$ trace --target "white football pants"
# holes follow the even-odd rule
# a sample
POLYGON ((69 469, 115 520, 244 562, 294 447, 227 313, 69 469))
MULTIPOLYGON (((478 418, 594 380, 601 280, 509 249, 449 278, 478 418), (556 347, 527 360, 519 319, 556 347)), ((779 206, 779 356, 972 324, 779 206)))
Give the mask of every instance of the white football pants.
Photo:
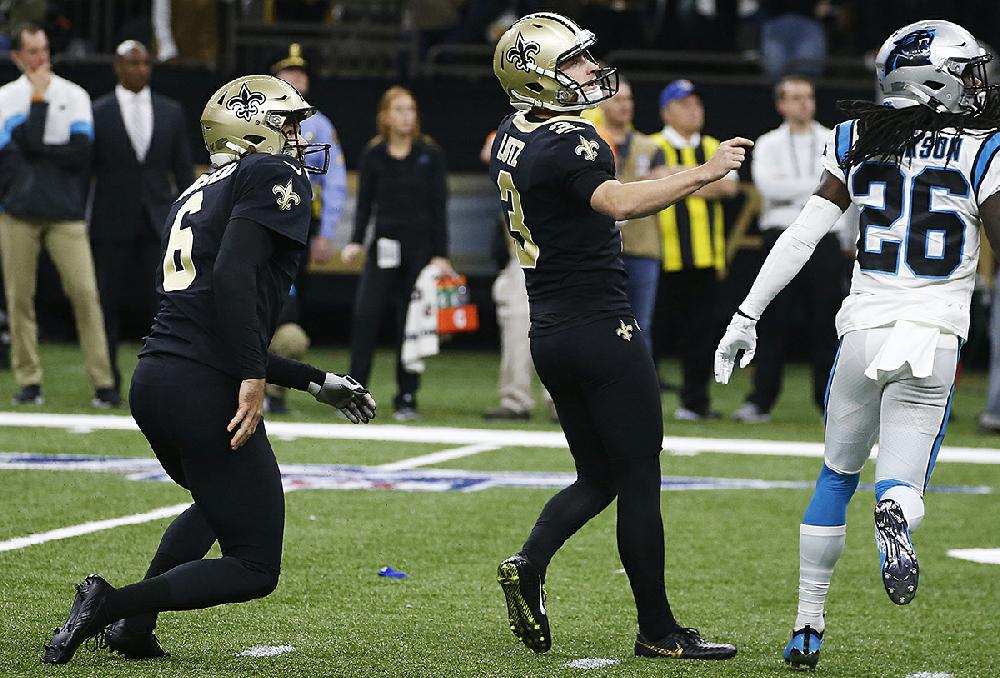
POLYGON ((938 336, 930 376, 914 378, 910 361, 893 371, 879 371, 877 381, 864 374, 889 336, 892 327, 850 331, 843 336, 828 391, 825 437, 825 463, 838 473, 853 474, 861 470, 876 440, 880 443, 876 465, 876 481, 895 480, 905 483, 922 495, 936 458, 947 421, 949 403, 957 367, 959 344, 957 335, 942 333, 938 336))

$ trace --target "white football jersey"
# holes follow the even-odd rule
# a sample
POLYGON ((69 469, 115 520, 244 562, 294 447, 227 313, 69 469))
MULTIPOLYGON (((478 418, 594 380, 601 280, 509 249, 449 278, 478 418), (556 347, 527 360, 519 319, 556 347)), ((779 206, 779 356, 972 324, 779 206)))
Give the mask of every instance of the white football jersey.
POLYGON ((931 325, 964 338, 968 333, 970 304, 979 257, 980 204, 1000 189, 1000 159, 994 159, 1000 149, 1000 130, 966 132, 960 135, 953 129, 943 130, 934 144, 929 133, 910 147, 899 164, 870 162, 848 167, 845 157, 856 136, 856 120, 837 124, 826 147, 822 162, 825 169, 844 182, 860 211, 858 245, 850 292, 837 316, 838 336, 852 330, 880 327, 903 319, 931 325))

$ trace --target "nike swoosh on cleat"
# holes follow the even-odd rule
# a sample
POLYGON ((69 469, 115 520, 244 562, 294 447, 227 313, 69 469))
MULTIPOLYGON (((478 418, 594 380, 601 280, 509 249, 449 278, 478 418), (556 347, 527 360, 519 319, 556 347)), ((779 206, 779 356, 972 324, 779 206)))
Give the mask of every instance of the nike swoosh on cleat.
POLYGON ((672 650, 668 650, 652 645, 644 643, 639 643, 644 647, 654 652, 658 655, 675 658, 680 658, 683 654, 683 647, 678 647, 672 650))

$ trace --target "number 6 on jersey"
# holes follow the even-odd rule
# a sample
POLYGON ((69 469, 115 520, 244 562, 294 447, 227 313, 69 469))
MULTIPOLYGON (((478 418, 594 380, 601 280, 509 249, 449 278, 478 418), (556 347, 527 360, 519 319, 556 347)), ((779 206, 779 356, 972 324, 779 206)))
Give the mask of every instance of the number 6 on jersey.
POLYGON ((197 274, 193 261, 192 254, 194 242, 194 234, 191 228, 183 225, 184 216, 196 213, 202 209, 203 191, 198 191, 191 195, 178 211, 172 224, 163 262, 163 288, 165 292, 169 292, 187 289, 193 282, 197 274))

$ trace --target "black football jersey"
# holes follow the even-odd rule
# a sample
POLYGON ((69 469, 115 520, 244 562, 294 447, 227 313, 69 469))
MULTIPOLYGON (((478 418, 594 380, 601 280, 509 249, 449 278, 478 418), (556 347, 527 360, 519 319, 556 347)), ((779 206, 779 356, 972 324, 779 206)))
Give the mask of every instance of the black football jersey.
POLYGON ((590 200, 595 188, 616 176, 612 151, 589 121, 577 116, 559 116, 535 123, 522 112, 507 117, 498 128, 491 152, 490 176, 497 185, 508 229, 517 246, 515 251, 525 272, 530 308, 532 337, 614 316, 632 314, 626 292, 627 276, 621 259, 622 247, 620 232, 613 219, 591 209, 590 200))
POLYGON ((306 171, 296 159, 284 155, 252 154, 200 177, 176 199, 162 231, 163 249, 157 277, 160 306, 140 356, 163 354, 176 355, 211 366, 237 378, 240 374, 235 358, 223 338, 213 290, 213 270, 223 237, 231 219, 240 218, 253 221, 283 236, 268 265, 258 272, 257 304, 259 339, 265 354, 276 326, 278 316, 297 270, 298 263, 308 241, 311 215, 312 188, 306 171))

